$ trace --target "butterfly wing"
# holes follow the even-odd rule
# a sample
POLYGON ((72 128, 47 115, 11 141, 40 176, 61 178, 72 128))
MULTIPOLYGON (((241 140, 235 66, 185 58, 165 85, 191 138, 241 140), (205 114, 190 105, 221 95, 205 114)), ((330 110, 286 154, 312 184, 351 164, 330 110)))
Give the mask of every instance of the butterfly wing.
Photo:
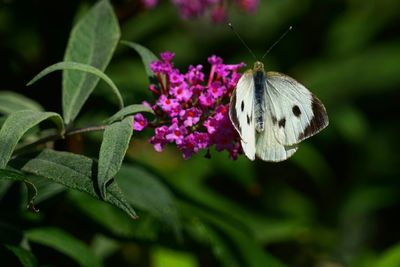
POLYGON ((265 161, 279 162, 285 160, 294 154, 298 149, 296 145, 287 146, 279 142, 275 135, 275 131, 274 129, 276 122, 273 118, 272 104, 270 98, 267 94, 266 89, 264 95, 265 110, 264 119, 264 130, 261 132, 256 134, 256 156, 265 161))
POLYGON ((298 148, 296 145, 286 146, 279 143, 275 136, 275 134, 272 128, 272 121, 268 122, 267 118, 265 123, 266 127, 263 132, 257 134, 256 155, 261 159, 265 161, 269 161, 276 162, 283 161, 290 157, 296 152, 298 148))
POLYGON ((328 117, 324 106, 319 99, 301 84, 289 76, 275 72, 268 72, 266 76, 266 103, 270 108, 272 127, 276 140, 281 144, 287 146, 292 146, 324 129, 328 124, 328 117))
POLYGON ((241 143, 243 150, 245 154, 251 161, 255 159, 256 146, 255 148, 255 129, 253 111, 254 113, 254 82, 252 70, 248 70, 250 71, 245 72, 239 80, 236 89, 232 95, 230 105, 229 115, 232 123, 241 137, 241 143))

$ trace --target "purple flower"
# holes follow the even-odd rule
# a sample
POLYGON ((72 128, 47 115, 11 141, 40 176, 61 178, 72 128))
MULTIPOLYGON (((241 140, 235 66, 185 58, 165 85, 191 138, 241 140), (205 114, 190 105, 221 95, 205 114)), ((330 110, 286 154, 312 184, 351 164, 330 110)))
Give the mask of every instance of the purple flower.
POLYGON ((163 61, 167 62, 171 62, 174 57, 175 57, 175 53, 169 52, 171 51, 168 51, 161 53, 160 56, 161 57, 163 61))
POLYGON ((215 109, 216 111, 214 117, 217 121, 220 121, 227 118, 228 112, 228 106, 224 105, 220 105, 215 109))
POLYGON ((141 113, 137 113, 139 114, 134 115, 134 119, 133 128, 135 131, 142 131, 146 126, 147 128, 148 123, 147 119, 145 119, 141 113))
POLYGON ((150 67, 153 72, 158 73, 162 72, 163 70, 163 68, 164 64, 162 62, 158 61, 154 61, 150 63, 150 67))
POLYGON ((165 136, 167 141, 172 142, 174 142, 179 145, 180 144, 182 143, 185 136, 187 132, 186 128, 181 126, 180 128, 177 123, 173 123, 168 129, 168 134, 165 136))
POLYGON ((215 101, 211 92, 206 92, 202 94, 201 94, 199 98, 200 104, 204 107, 209 107, 213 106, 215 101))
POLYGON ((190 134, 185 137, 180 145, 178 145, 178 147, 182 153, 183 158, 185 159, 189 159, 192 155, 198 151, 197 144, 195 138, 193 134, 190 134))
POLYGON ((209 91, 214 99, 218 98, 224 95, 225 91, 226 91, 226 87, 219 81, 215 82, 210 85, 209 91))
POLYGON ((186 102, 191 98, 193 93, 192 92, 188 87, 188 85, 184 83, 181 84, 177 86, 172 86, 170 91, 173 96, 179 101, 186 102))
POLYGON ((162 110, 166 112, 170 112, 178 108, 179 106, 179 104, 176 99, 171 99, 164 95, 161 95, 158 101, 157 100, 157 105, 159 105, 162 109, 162 110))
POLYGON ((169 80, 171 84, 179 84, 183 82, 184 82, 184 77, 185 79, 184 75, 181 75, 178 70, 174 70, 170 73, 169 78, 169 80))
POLYGON ((249 13, 251 13, 255 11, 258 7, 259 1, 257 0, 236 0, 236 1, 240 8, 244 10, 249 13))
MULTIPOLYGON (((212 65, 207 80, 202 65, 193 65, 189 67, 186 73, 181 73, 174 65, 172 60, 175 55, 170 52, 166 52, 161 55, 162 61, 151 62, 151 68, 157 78, 158 82, 150 85, 149 89, 155 97, 155 105, 145 103, 154 110, 156 118, 153 125, 160 125, 154 129, 154 135, 150 138, 150 142, 156 151, 162 151, 167 143, 175 144, 181 152, 184 159, 190 158, 193 154, 198 153, 202 150, 207 150, 206 157, 210 157, 210 147, 214 146, 217 151, 227 150, 231 159, 236 159, 238 154, 242 153, 239 136, 230 121, 228 113, 230 97, 240 76, 237 71, 244 64, 224 64, 222 58, 212 55, 207 61, 212 65)), ((137 120, 139 124, 141 118, 138 114, 137 120)))
MULTIPOLYGON (((218 0, 171 0, 172 4, 177 7, 181 18, 185 19, 189 19, 196 18, 202 16, 206 14, 210 14, 211 19, 216 23, 221 23, 225 21, 228 15, 227 12, 230 2, 235 2, 238 7, 248 13, 252 13, 258 8, 259 0, 224 0, 226 1, 218 0)), ((149 9, 153 8, 158 4, 159 0, 141 0, 145 8, 149 9)), ((166 60, 162 57, 163 60, 167 61, 171 61, 173 59, 166 60)))
POLYGON ((202 73, 202 70, 203 66, 201 65, 197 65, 196 67, 192 66, 189 66, 189 70, 186 75, 186 77, 191 84, 193 84, 200 83, 204 81, 204 73, 202 73))
POLYGON ((220 23, 226 20, 227 18, 227 14, 225 5, 221 4, 219 4, 214 7, 211 14, 211 19, 212 17, 213 22, 218 23, 220 23))
POLYGON ((195 132, 186 136, 178 147, 181 151, 184 159, 189 159, 193 154, 197 153, 200 149, 205 149, 208 145, 208 135, 204 133, 195 132))
POLYGON ((158 3, 158 0, 142 0, 143 4, 144 4, 145 8, 150 9, 154 8, 158 3))
POLYGON ((212 55, 212 56, 208 58, 208 62, 213 65, 215 65, 222 64, 223 62, 222 58, 219 57, 215 55, 212 55))
POLYGON ((183 121, 184 126, 189 127, 193 126, 194 125, 198 122, 199 122, 202 112, 200 109, 196 108, 189 108, 191 109, 183 110, 180 112, 180 116, 183 121))
POLYGON ((209 134, 213 134, 216 130, 217 129, 218 121, 214 118, 209 118, 211 119, 207 119, 204 123, 205 128, 206 126, 207 131, 209 134))
POLYGON ((164 147, 167 143, 165 136, 166 135, 168 131, 168 127, 166 126, 161 126, 157 128, 155 128, 155 135, 150 139, 150 143, 153 144, 154 148, 157 152, 162 152, 164 147))
POLYGON ((193 134, 194 139, 196 142, 198 148, 200 149, 204 149, 208 147, 209 143, 209 135, 207 133, 195 132, 193 134))
POLYGON ((199 16, 205 12, 205 10, 210 7, 212 3, 216 2, 216 0, 172 0, 172 1, 179 9, 181 17, 185 18, 186 19, 199 16))

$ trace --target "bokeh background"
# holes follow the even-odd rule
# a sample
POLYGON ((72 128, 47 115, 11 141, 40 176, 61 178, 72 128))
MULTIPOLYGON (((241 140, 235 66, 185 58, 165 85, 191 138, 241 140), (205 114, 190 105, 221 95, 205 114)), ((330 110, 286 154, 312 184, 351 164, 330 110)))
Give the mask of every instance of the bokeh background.
MULTIPOLYGON (((178 213, 176 221, 161 211, 159 216, 135 206, 141 218, 134 222, 118 211, 85 195, 54 186, 39 200, 40 214, 32 214, 22 207, 21 187, 15 186, 0 194, 0 222, 12 222, 19 230, 48 226, 63 230, 86 243, 107 266, 268 266, 298 266, 302 267, 377 266, 383 267, 400 266, 400 159, 399 155, 400 77, 400 2, 396 0, 333 0, 329 1, 307 0, 260 0, 257 10, 249 14, 227 0, 227 18, 257 55, 261 56, 291 24, 294 28, 264 59, 266 69, 283 72, 299 80, 318 96, 326 106, 331 124, 318 135, 302 143, 298 152, 290 159, 281 163, 250 162, 243 155, 236 161, 229 160, 227 153, 212 152, 212 159, 206 159, 202 153, 185 162, 175 147, 169 147, 162 153, 155 152, 147 140, 151 133, 145 132, 135 135, 126 160, 141 166, 142 172, 131 175, 155 176, 174 198, 178 213)), ((21 93, 40 102, 47 110, 61 112, 61 73, 49 75, 35 86, 25 87, 26 83, 43 68, 62 60, 70 30, 79 15, 96 1, 48 0, 0 0, 0 90, 9 90, 21 93)), ((153 9, 146 9, 140 1, 121 0, 112 2, 119 20, 123 39, 140 43, 156 54, 168 50, 176 53, 175 66, 185 71, 189 65, 202 64, 208 69, 207 57, 214 54, 223 58, 225 63, 245 62, 250 68, 255 60, 224 23, 215 24, 207 14, 198 18, 182 19, 176 7, 168 1, 162 1, 153 9)), ((120 46, 106 71, 122 91, 126 102, 131 104, 153 99, 147 89, 148 81, 141 60, 135 52, 120 46)), ((77 125, 94 125, 118 109, 102 83, 85 106, 77 125)), ((76 266, 76 262, 55 249, 40 245, 32 245, 32 249, 42 266, 76 266)), ((74 150, 89 155, 97 155, 100 135, 93 134, 75 142, 74 150)), ((1 256, 9 266, 19 266, 17 258, 2 248, 1 256)))

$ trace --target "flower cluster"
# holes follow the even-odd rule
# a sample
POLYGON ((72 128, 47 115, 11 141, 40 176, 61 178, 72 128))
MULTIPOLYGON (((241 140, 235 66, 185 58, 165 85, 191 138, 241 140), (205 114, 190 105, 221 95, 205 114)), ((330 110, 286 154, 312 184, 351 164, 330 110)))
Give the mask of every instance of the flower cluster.
MULTIPOLYGON (((170 0, 178 9, 181 17, 185 19, 193 18, 201 16, 209 12, 214 22, 221 22, 225 20, 227 15, 227 7, 229 3, 223 0, 170 0)), ((244 11, 250 13, 254 12, 258 6, 258 0, 237 0, 233 1, 244 11)), ((154 8, 157 4, 159 0, 142 0, 146 8, 154 8)))
MULTIPOLYGON (((227 150, 232 159, 236 159, 238 153, 242 153, 240 139, 229 118, 229 104, 230 96, 240 76, 237 70, 245 65, 244 63, 236 64, 223 64, 223 60, 216 56, 212 56, 207 59, 211 66, 208 77, 204 74, 202 65, 190 66, 186 73, 181 73, 173 64, 174 53, 164 51, 161 55, 161 61, 153 61, 150 66, 158 80, 158 84, 150 84, 149 89, 157 97, 154 105, 147 103, 154 111, 156 115, 156 123, 154 133, 150 140, 156 151, 162 151, 166 144, 171 143, 175 144, 182 153, 184 158, 188 159, 195 153, 215 145, 217 151, 227 150)), ((140 114, 135 114, 134 130, 140 131, 148 125, 147 120, 140 114)), ((207 153, 209 157, 209 149, 207 153)))

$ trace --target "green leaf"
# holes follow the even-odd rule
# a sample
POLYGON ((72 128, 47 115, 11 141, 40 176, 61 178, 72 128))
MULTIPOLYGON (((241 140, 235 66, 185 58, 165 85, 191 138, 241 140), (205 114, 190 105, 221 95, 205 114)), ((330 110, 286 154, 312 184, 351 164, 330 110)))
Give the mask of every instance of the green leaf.
POLYGON ((27 267, 34 267, 38 266, 38 263, 36 257, 29 251, 23 248, 16 246, 9 245, 5 245, 5 247, 15 254, 15 256, 17 256, 22 266, 27 267))
POLYGON ((398 245, 393 246, 385 251, 374 264, 371 265, 374 267, 389 267, 400 266, 399 264, 400 262, 400 244, 396 244, 398 245))
POLYGON ((62 136, 64 132, 64 129, 62 119, 59 114, 52 112, 42 112, 30 110, 21 110, 13 113, 9 115, 7 119, 2 126, 0 133, 0 168, 4 168, 9 160, 18 142, 25 132, 34 126, 47 119, 50 119, 55 122, 62 136))
POLYGON ((77 262, 80 266, 85 267, 89 267, 104 266, 101 262, 95 255, 93 251, 85 244, 68 233, 60 229, 48 227, 49 228, 39 228, 28 230, 26 234, 27 239, 32 242, 47 246, 60 252, 68 256, 77 262))
MULTIPOLYGON (((0 180, 0 202, 1 200, 6 194, 12 185, 13 184, 12 181, 8 180, 0 180)), ((1 179, 1 175, 0 177, 1 179)))
POLYGON ((198 263, 194 254, 188 252, 184 252, 165 248, 161 247, 157 247, 152 249, 151 256, 152 267, 163 267, 167 266, 182 267, 199 267, 198 263))
MULTIPOLYGON (((99 70, 104 71, 109 63, 120 38, 120 31, 117 18, 109 1, 102 0, 89 10, 87 14, 81 18, 71 31, 66 51, 65 50, 64 61, 72 61, 91 65, 99 70)), ((67 124, 74 120, 84 104, 98 83, 100 78, 75 71, 63 70, 63 90, 62 94, 63 98, 63 115, 67 124)))
POLYGON ((33 100, 22 95, 11 91, 0 91, 0 113, 7 114, 9 114, 18 111, 28 109, 28 110, 43 111, 43 109, 38 103, 33 100))
MULTIPOLYGON (((389 90, 396 90, 400 81, 400 77, 397 66, 400 59, 400 48, 397 42, 393 42, 382 45, 375 46, 362 50, 358 53, 344 58, 338 57, 334 59, 327 61, 323 59, 319 59, 307 65, 302 65, 299 76, 303 76, 302 80, 307 81, 307 86, 323 100, 340 101, 363 95, 376 93, 380 94, 389 90), (340 91, 335 88, 342 88, 340 91), (374 65, 369 63, 374 61, 374 65), (378 68, 373 66, 381 66, 378 68)), ((329 105, 327 105, 328 110, 329 112, 329 105)))
POLYGON ((273 256, 263 249, 262 244, 258 244, 254 238, 247 232, 243 229, 239 228, 237 224, 222 214, 218 214, 214 212, 210 212, 181 201, 179 204, 180 210, 182 213, 190 218, 200 218, 206 222, 216 227, 221 231, 228 236, 235 248, 239 253, 245 263, 244 266, 253 267, 262 267, 266 266, 271 267, 282 267, 286 266, 273 256))
MULTIPOLYGON (((48 67, 43 70, 38 74, 30 81, 29 81, 27 85, 31 85, 46 75, 52 72, 59 70, 74 70, 78 71, 92 74, 104 80, 110 87, 118 99, 121 109, 124 105, 123 100, 118 88, 117 87, 110 78, 99 69, 90 65, 85 64, 76 62, 71 62, 63 61, 65 62, 60 62, 52 65, 48 67)), ((83 99, 76 100, 75 102, 79 102, 81 106, 79 108, 78 112, 83 105, 89 95, 93 90, 91 90, 87 97, 82 101, 83 99)), ((65 119, 69 118, 68 115, 64 112, 65 119)), ((75 117, 77 114, 76 109, 74 113, 76 112, 75 117)), ((88 78, 92 76, 87 76, 88 78)), ((77 105, 79 104, 74 104, 77 105)))
POLYGON ((129 145, 133 130, 133 117, 128 117, 123 120, 119 122, 116 122, 106 127, 103 136, 103 140, 101 146, 99 155, 98 170, 98 175, 97 180, 100 194, 103 199, 106 199, 106 186, 109 181, 116 175, 120 168, 125 155, 129 145))
POLYGON ((217 259, 221 262, 221 266, 225 266, 236 267, 241 266, 240 261, 236 257, 236 252, 232 251, 229 245, 221 235, 214 229, 200 220, 191 220, 185 224, 185 229, 192 238, 198 242, 205 245, 205 246, 210 247, 213 253, 217 259))
POLYGON ((25 183, 28 193, 28 202, 27 207, 32 208, 30 209, 37 212, 38 211, 35 207, 34 205, 34 201, 37 196, 37 189, 35 185, 30 181, 28 180, 24 174, 14 171, 4 169, 0 169, 0 179, 11 180, 16 181, 20 181, 25 183))
POLYGON ((118 241, 109 237, 105 236, 101 234, 96 234, 93 238, 90 246, 91 248, 94 252, 97 257, 103 260, 107 259, 113 255, 118 252, 121 247, 121 242, 118 241))
POLYGON ((6 245, 4 246, 11 251, 16 256, 17 256, 22 266, 27 267, 33 267, 38 266, 37 260, 35 256, 29 251, 20 247, 16 246, 6 245))
POLYGON ((121 120, 125 117, 136 113, 143 112, 147 112, 153 114, 154 114, 154 111, 149 107, 142 104, 134 104, 125 107, 106 120, 105 123, 112 123, 116 121, 121 120))
MULTIPOLYGON (((36 157, 29 159, 22 168, 22 170, 31 173, 48 178, 53 181, 64 185, 69 188, 78 190, 87 193, 96 198, 100 199, 99 195, 97 192, 97 183, 95 182, 96 172, 92 171, 97 167, 97 163, 91 159, 84 156, 66 152, 60 152, 46 149, 39 153, 36 157)), ((107 202, 116 206, 124 211, 133 218, 138 218, 135 212, 126 200, 123 194, 115 181, 113 181, 107 188, 107 202)), ((18 160, 24 160, 21 156, 18 160)))
MULTIPOLYGON (((280 219, 272 220, 254 213, 245 207, 243 203, 234 202, 213 190, 205 183, 204 178, 215 176, 215 167, 213 168, 211 164, 204 165, 204 159, 199 156, 199 162, 193 159, 182 164, 177 168, 171 168, 168 172, 173 174, 166 178, 171 186, 181 195, 193 202, 197 203, 220 214, 225 219, 240 224, 246 227, 247 235, 254 238, 258 242, 268 243, 275 242, 281 237, 280 241, 287 240, 289 236, 298 236, 304 232, 304 226, 295 223, 291 226, 284 227, 286 229, 279 229, 280 233, 276 236, 272 236, 270 231, 271 227, 278 225, 288 224, 286 219, 282 220, 280 219)), ((238 168, 233 161, 231 168, 244 175, 243 169, 238 168)))
POLYGON ((34 184, 37 189, 38 192, 40 192, 35 199, 35 203, 38 204, 51 198, 56 195, 66 191, 67 188, 63 185, 54 182, 44 177, 30 174, 26 174, 28 180, 34 184))
POLYGON ((154 76, 154 74, 150 68, 150 63, 153 61, 158 60, 158 59, 150 50, 143 46, 139 44, 133 42, 122 40, 121 43, 122 44, 127 46, 133 49, 139 54, 141 58, 145 68, 146 74, 150 77, 154 76))
POLYGON ((115 178, 126 196, 129 202, 134 206, 150 213, 151 215, 168 224, 174 229, 178 235, 181 227, 175 202, 171 193, 168 188, 164 185, 153 175, 141 168, 128 165, 123 165, 115 178))
POLYGON ((74 210, 79 210, 86 217, 92 220, 93 224, 97 224, 104 228, 118 238, 132 238, 150 241, 155 241, 157 237, 157 230, 159 223, 155 219, 145 215, 141 216, 139 220, 134 221, 121 210, 110 204, 91 197, 87 194, 75 190, 71 190, 66 194, 72 204, 74 210))

